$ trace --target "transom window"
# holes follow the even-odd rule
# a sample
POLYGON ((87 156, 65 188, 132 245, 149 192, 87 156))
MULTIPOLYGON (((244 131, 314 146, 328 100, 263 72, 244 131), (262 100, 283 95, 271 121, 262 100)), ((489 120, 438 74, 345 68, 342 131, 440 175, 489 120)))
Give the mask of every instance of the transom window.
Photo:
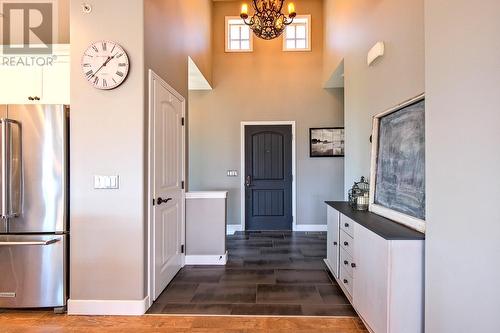
POLYGON ((243 20, 238 17, 226 17, 226 41, 225 52, 252 52, 253 48, 253 37, 248 26, 244 24, 243 20))
POLYGON ((311 51, 311 34, 310 23, 311 19, 310 15, 304 15, 302 16, 298 16, 294 19, 293 23, 286 27, 284 34, 283 41, 283 51, 311 51))

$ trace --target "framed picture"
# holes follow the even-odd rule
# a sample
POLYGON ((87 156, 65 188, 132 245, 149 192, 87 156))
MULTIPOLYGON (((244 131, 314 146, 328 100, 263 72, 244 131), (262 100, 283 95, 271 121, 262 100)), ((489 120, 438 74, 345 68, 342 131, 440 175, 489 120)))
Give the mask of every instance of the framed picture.
POLYGON ((377 115, 373 119, 370 188, 370 202, 369 207, 370 211, 421 232, 425 232, 425 100, 422 94, 377 115))
POLYGON ((326 128, 310 128, 310 157, 343 157, 344 155, 345 144, 344 127, 328 127, 326 128))

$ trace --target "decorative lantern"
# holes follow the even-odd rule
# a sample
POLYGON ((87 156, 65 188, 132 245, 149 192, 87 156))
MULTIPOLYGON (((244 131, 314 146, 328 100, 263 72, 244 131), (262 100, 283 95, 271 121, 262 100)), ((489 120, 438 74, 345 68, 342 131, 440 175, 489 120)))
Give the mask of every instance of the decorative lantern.
POLYGON ((354 182, 354 184, 348 193, 349 204, 354 210, 364 211, 368 210, 369 202, 369 184, 367 180, 362 176, 359 182, 354 182))

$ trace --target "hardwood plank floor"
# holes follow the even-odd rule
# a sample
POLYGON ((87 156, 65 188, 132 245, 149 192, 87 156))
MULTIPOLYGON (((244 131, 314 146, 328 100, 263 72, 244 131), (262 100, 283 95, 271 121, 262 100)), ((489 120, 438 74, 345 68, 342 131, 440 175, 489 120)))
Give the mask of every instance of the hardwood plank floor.
POLYGON ((165 332, 234 333, 238 332, 279 333, 353 333, 368 332, 358 318, 344 317, 290 317, 208 316, 177 316, 165 315, 125 316, 79 316, 57 315, 47 311, 32 311, 24 312, 10 311, 4 312, 0 312, 0 333, 19 333, 23 332, 44 333, 52 333, 69 332, 73 333, 120 332, 128 333, 155 332, 165 332))

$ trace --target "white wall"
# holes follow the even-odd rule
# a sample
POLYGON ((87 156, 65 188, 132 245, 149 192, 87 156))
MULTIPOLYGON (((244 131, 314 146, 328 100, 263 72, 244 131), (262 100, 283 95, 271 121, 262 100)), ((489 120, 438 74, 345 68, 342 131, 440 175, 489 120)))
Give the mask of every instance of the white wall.
POLYGON ((426 59, 426 82, 427 100, 426 104, 427 224, 426 257, 426 333, 439 333, 500 332, 500 208, 500 103, 500 2, 496 0, 483 0, 479 1, 457 0, 452 3, 436 0, 425 0, 426 59))

